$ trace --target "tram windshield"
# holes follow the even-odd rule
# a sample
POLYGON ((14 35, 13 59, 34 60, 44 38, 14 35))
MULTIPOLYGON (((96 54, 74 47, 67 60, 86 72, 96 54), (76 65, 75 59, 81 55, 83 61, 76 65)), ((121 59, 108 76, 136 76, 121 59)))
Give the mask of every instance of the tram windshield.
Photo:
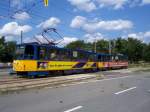
POLYGON ((25 45, 27 46, 23 45, 19 45, 21 46, 17 46, 16 53, 16 58, 19 59, 33 59, 34 57, 34 47, 31 45, 25 45))
POLYGON ((25 47, 26 46, 17 46, 15 54, 17 55, 15 55, 16 59, 22 59, 24 55, 25 47))

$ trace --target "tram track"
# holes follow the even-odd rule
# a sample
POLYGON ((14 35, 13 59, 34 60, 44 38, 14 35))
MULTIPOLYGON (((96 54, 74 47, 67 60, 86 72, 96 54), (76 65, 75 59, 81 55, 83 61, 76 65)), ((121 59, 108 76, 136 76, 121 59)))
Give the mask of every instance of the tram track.
POLYGON ((21 90, 25 89, 36 88, 40 87, 53 86, 58 85, 71 83, 76 82, 83 80, 95 79, 93 78, 97 77, 93 75, 92 77, 92 75, 86 76, 82 75, 84 76, 78 76, 78 78, 70 76, 68 78, 68 76, 52 77, 47 78, 33 79, 20 79, 18 78, 17 80, 1 81, 0 84, 0 92, 9 91, 21 90))
POLYGON ((17 83, 30 82, 35 81, 39 81, 43 80, 41 81, 52 79, 56 79, 58 78, 50 77, 43 78, 35 79, 30 79, 18 77, 17 78, 13 79, 15 78, 11 79, 8 80, 7 78, 2 80, 0 80, 0 85, 5 84, 11 84, 14 83, 12 84, 17 83))

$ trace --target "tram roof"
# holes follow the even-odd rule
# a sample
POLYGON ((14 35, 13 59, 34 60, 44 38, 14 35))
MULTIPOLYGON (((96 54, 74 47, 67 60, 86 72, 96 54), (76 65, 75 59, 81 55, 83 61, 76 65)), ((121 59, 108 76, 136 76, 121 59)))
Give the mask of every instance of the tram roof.
POLYGON ((34 43, 28 43, 18 44, 18 46, 21 45, 27 45, 40 46, 51 48, 61 49, 62 50, 63 49, 67 51, 77 51, 90 54, 98 54, 96 53, 91 51, 87 51, 80 49, 76 49, 62 48, 54 45, 44 44, 40 44, 36 42, 32 42, 34 43))

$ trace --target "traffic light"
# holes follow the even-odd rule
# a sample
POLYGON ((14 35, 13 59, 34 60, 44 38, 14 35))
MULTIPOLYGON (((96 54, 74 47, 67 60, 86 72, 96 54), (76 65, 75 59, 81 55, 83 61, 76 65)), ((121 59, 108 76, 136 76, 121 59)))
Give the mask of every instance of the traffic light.
POLYGON ((47 6, 48 6, 48 0, 44 0, 44 5, 47 6))

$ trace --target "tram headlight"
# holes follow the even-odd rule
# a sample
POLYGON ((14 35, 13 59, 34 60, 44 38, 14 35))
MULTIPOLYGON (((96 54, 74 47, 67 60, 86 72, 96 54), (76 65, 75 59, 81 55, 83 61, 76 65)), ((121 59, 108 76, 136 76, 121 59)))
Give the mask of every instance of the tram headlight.
POLYGON ((47 68, 48 66, 47 62, 46 64, 45 62, 43 65, 44 68, 47 68))
POLYGON ((46 62, 38 62, 38 67, 41 68, 47 68, 48 67, 48 63, 46 62))
POLYGON ((40 63, 39 66, 41 68, 43 68, 43 63, 40 63))

